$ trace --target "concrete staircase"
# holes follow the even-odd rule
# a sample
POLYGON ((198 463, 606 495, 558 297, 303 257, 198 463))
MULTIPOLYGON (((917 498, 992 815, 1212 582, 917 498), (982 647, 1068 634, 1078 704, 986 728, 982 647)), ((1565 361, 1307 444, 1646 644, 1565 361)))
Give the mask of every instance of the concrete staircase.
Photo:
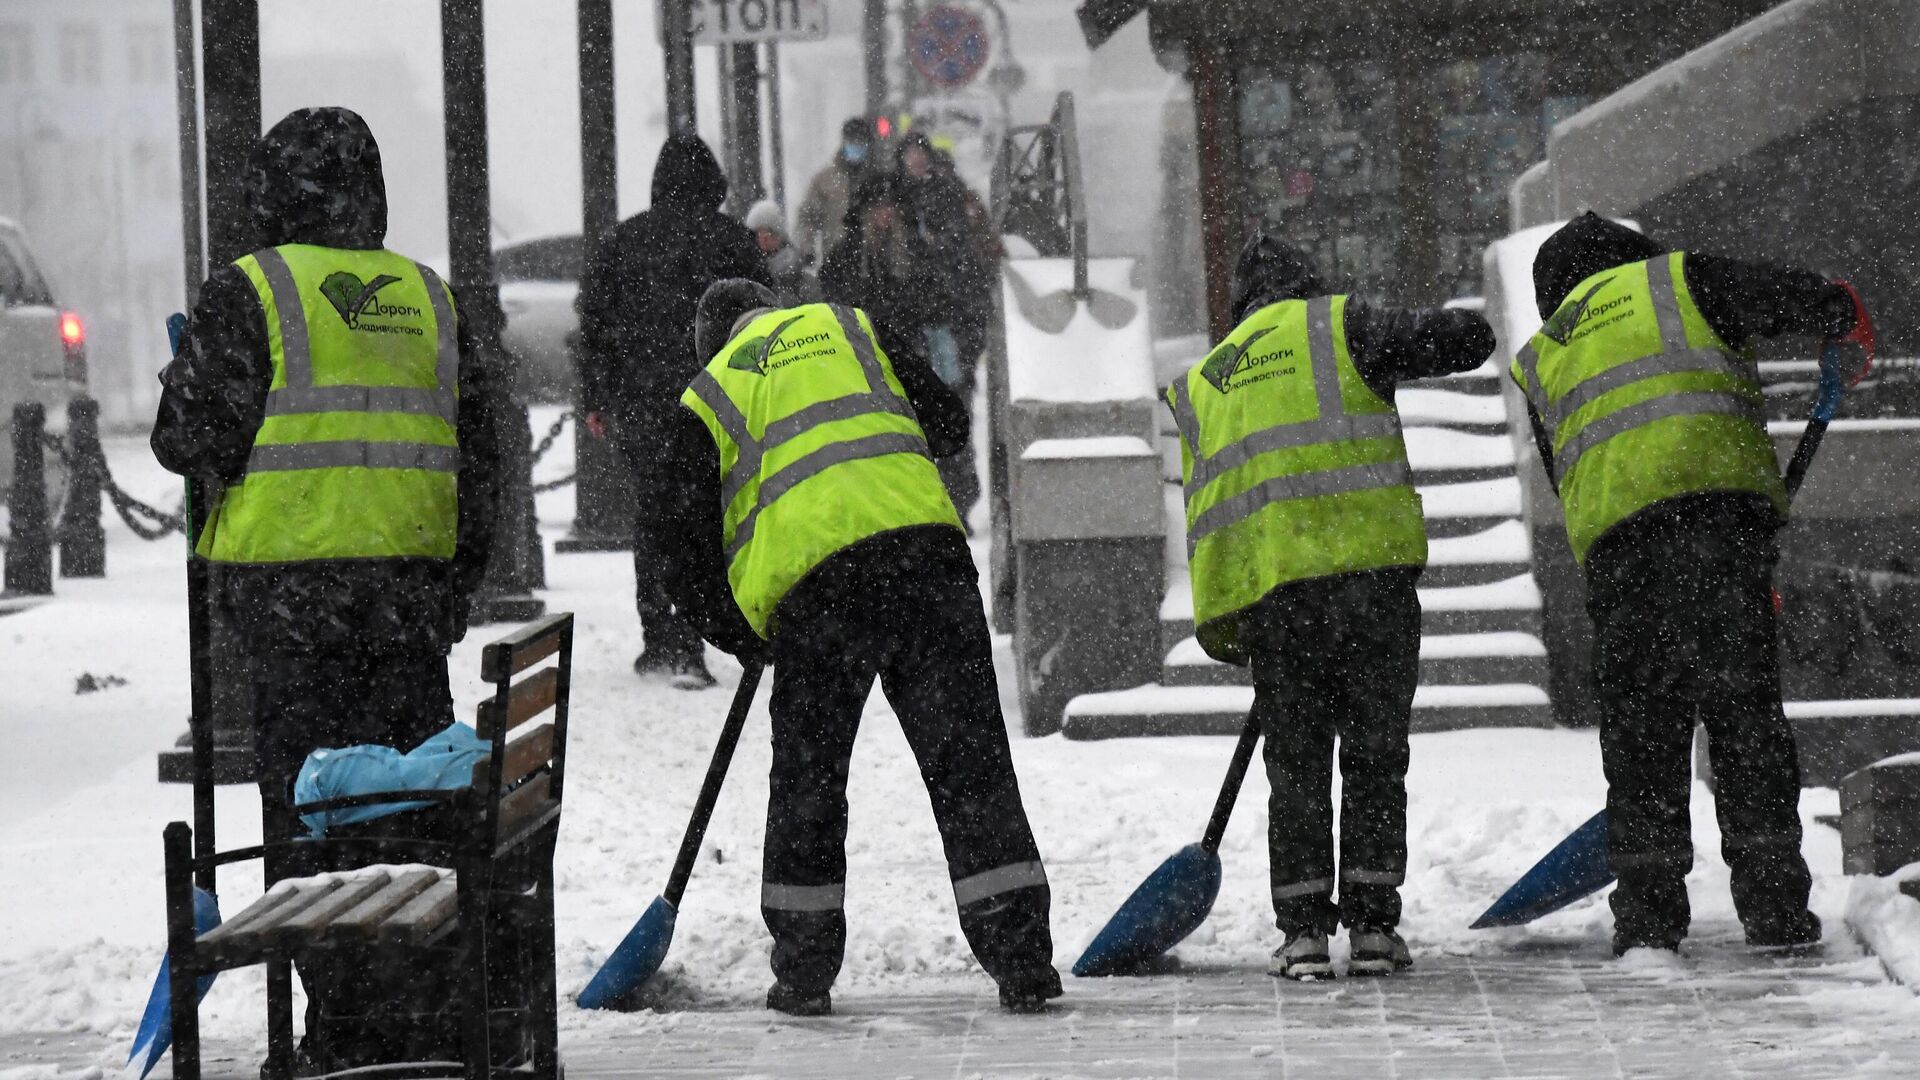
MULTIPOLYGON (((1491 363, 1470 373, 1407 384, 1398 394, 1411 459, 1423 500, 1431 542, 1430 561, 1422 580, 1421 685, 1415 699, 1413 730, 1550 724, 1546 651, 1541 638, 1541 595, 1532 575, 1530 538, 1521 518, 1521 493, 1498 370, 1491 363)), ((1161 674, 1157 684, 1076 697, 1066 707, 1064 729, 1069 738, 1091 739, 1148 735, 1231 734, 1243 725, 1252 700, 1250 672, 1206 657, 1195 640, 1190 582, 1185 562, 1177 443, 1164 423, 1162 447, 1171 481, 1165 491, 1168 526, 1168 589, 1160 610, 1161 674)))

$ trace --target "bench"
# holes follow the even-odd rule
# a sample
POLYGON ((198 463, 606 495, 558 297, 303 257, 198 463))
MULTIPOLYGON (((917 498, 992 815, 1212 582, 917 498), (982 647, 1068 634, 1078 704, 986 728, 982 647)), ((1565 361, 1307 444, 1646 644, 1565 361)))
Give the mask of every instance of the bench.
POLYGON ((484 1078, 503 1074, 559 1080, 552 863, 563 794, 573 619, 565 612, 534 623, 482 649, 482 674, 495 693, 479 706, 476 728, 490 752, 476 762, 469 786, 445 791, 393 791, 328 798, 292 807, 293 814, 398 802, 433 804, 435 828, 387 832, 396 820, 425 812, 406 811, 316 838, 272 838, 256 847, 194 855, 192 828, 176 820, 164 832, 174 1077, 198 1080, 200 1068, 196 983, 200 976, 261 963, 268 968, 268 1060, 263 1076, 291 1077, 293 1062, 291 962, 344 949, 404 952, 406 963, 453 965, 463 1061, 409 1065, 406 1075, 484 1078), (208 881, 217 868, 257 859, 267 868, 349 867, 280 878, 249 906, 204 934, 196 933, 193 910, 194 880, 208 881), (524 990, 517 1002, 490 1001, 490 972, 496 975, 510 962, 524 990), (520 1036, 518 1047, 493 1046, 502 1019, 520 1036), (512 954, 489 963, 489 948, 512 954))

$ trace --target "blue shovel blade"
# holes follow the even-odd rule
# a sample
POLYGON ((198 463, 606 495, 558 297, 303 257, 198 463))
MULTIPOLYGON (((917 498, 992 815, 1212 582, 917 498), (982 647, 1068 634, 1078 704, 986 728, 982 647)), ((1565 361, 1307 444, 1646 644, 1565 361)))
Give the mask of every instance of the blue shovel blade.
POLYGON ((579 1006, 588 1009, 605 1008, 629 994, 648 980, 662 966, 672 940, 677 914, 675 907, 662 896, 653 901, 576 999, 579 1006))
MULTIPOLYGON (((170 980, 168 957, 164 955, 135 1038, 128 1062, 130 1066, 139 1061, 138 1076, 144 1079, 171 1044, 170 980)), ((193 895, 196 936, 204 935, 220 925, 221 919, 217 898, 212 894, 196 887, 193 895)), ((198 977, 196 989, 196 1000, 203 1000, 215 978, 212 973, 198 977)))
POLYGON ((1090 944, 1071 970, 1076 977, 1105 976, 1128 973, 1161 955, 1192 933, 1208 917, 1219 890, 1223 872, 1219 856, 1193 843, 1174 853, 1142 882, 1090 944))
POLYGON ((1607 816, 1604 809, 1571 833, 1520 878, 1470 927, 1474 929, 1525 924, 1595 893, 1615 880, 1608 866, 1607 816))

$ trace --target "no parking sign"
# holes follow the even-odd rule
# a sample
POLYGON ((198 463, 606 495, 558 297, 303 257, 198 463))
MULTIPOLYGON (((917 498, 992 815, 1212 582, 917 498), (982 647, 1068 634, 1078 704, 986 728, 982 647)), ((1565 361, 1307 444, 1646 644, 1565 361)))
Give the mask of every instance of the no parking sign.
POLYGON ((913 30, 910 56, 915 69, 927 80, 937 86, 948 89, 961 87, 972 81, 985 66, 991 50, 990 41, 984 21, 972 11, 950 6, 938 6, 927 11, 917 22, 913 30))

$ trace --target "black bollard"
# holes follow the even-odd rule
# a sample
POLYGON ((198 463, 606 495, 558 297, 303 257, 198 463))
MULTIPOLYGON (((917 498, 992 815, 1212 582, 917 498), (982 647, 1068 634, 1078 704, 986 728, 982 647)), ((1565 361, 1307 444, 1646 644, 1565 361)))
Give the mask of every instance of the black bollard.
POLYGON ((68 492, 59 527, 59 571, 62 578, 96 578, 106 576, 105 536, 101 521, 101 493, 106 467, 98 432, 98 401, 84 396, 70 401, 68 407, 68 429, 69 471, 68 492))
POLYGON ((13 411, 14 476, 9 498, 10 538, 5 550, 4 591, 16 595, 47 595, 52 593, 52 555, 48 516, 43 449, 45 407, 38 403, 17 404, 13 411))

